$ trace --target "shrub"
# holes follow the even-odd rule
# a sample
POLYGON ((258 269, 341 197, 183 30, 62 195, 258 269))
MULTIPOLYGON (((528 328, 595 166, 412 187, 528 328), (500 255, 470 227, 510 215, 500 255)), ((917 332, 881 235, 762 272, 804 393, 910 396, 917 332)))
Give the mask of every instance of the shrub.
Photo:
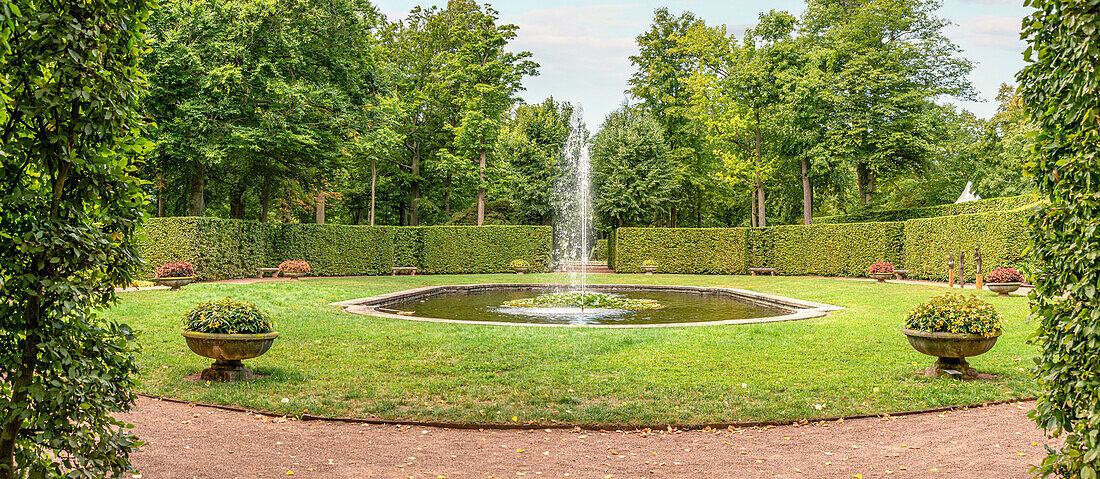
POLYGON ((280 272, 299 273, 310 273, 311 268, 308 262, 300 260, 288 260, 282 262, 279 266, 280 272))
POLYGON ((204 281, 254 276, 256 267, 266 267, 277 263, 286 248, 286 231, 301 225, 288 225, 250 221, 201 217, 169 217, 165 218, 147 218, 144 224, 142 239, 139 244, 142 257, 149 265, 141 278, 146 279, 156 276, 154 266, 162 263, 176 261, 190 261, 196 271, 196 279, 204 281))
POLYGON ((989 337, 998 336, 1002 330, 1001 325, 1002 315, 993 305, 982 300, 973 295, 967 296, 951 293, 934 297, 919 304, 906 315, 905 322, 906 328, 932 332, 943 332, 973 334, 989 337))
POLYGON ((747 229, 743 228, 624 228, 615 229, 609 238, 609 264, 615 271, 623 273, 636 273, 641 271, 640 266, 644 260, 651 259, 660 264, 663 273, 700 274, 746 274, 745 250, 747 229))
POLYGON ((814 225, 791 225, 749 229, 748 267, 773 267, 779 275, 810 275, 860 277, 867 275, 867 266, 878 261, 888 261, 896 265, 905 263, 904 248, 904 223, 857 223, 814 225))
POLYGON ((195 275, 194 269, 191 263, 187 261, 178 261, 165 263, 158 267, 156 271, 156 278, 168 278, 191 277, 195 275))
POLYGON ((594 250, 593 259, 597 261, 608 261, 608 239, 598 239, 595 246, 594 250))
POLYGON ((988 283, 1004 283, 1023 282, 1023 277, 1016 269, 1009 267, 1001 267, 993 270, 986 279, 988 283))
MULTIPOLYGON (((311 267, 310 273, 319 276, 344 276, 389 274, 394 262, 394 239, 396 227, 317 224, 290 224, 284 226, 282 235, 285 239, 282 247, 277 248, 278 259, 298 259, 308 262, 311 267)), ((255 274, 254 269, 247 274, 255 274)))
POLYGON ((909 208, 888 210, 871 210, 842 215, 818 217, 814 218, 814 224, 845 223, 904 221, 911 219, 993 212, 1013 210, 1037 203, 1037 198, 1032 195, 1022 195, 1018 196, 993 198, 969 202, 938 205, 926 207, 909 208))
POLYGON ((524 260, 520 259, 515 259, 510 262, 509 265, 512 268, 530 268, 530 263, 524 260))
POLYGON ((509 263, 514 259, 524 259, 530 262, 532 272, 543 272, 548 269, 551 255, 552 228, 548 226, 444 226, 418 227, 422 245, 419 264, 409 265, 420 267, 420 272, 431 274, 500 273, 512 271, 509 263))
POLYGON ((910 277, 940 281, 947 281, 947 252, 964 252, 967 258, 965 276, 968 281, 973 281, 975 273, 973 257, 975 247, 979 247, 986 265, 1008 265, 1019 264, 1025 261, 1024 250, 1029 242, 1026 217, 1027 211, 1013 211, 949 216, 909 220, 904 223, 904 256, 910 277))
POLYGON ((879 261, 872 264, 868 269, 868 274, 889 274, 894 272, 895 268, 892 263, 883 261, 879 261))
POLYGON ((647 259, 643 261, 642 260, 641 266, 646 267, 657 267, 659 263, 655 260, 651 259, 647 259))
POLYGON ((274 324, 269 314, 261 310, 251 303, 242 301, 235 301, 228 297, 223 299, 199 304, 189 312, 185 319, 185 330, 204 333, 239 334, 256 334, 269 332, 273 330, 274 324))

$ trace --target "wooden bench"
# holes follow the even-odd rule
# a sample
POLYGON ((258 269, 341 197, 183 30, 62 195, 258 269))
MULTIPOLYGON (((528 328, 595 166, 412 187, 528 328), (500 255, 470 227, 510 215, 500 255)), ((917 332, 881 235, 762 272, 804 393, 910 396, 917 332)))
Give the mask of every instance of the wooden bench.
POLYGON ((748 268, 750 275, 755 276, 759 274, 767 274, 771 276, 775 276, 775 268, 748 268))
POLYGON ((401 267, 395 266, 391 268, 391 275, 394 276, 398 275, 400 273, 407 273, 415 277, 416 272, 418 268, 416 267, 401 267))
POLYGON ((898 280, 902 280, 904 275, 908 274, 909 272, 910 271, 906 270, 895 269, 894 272, 897 281, 898 280))
POLYGON ((278 272, 279 272, 279 268, 264 268, 260 267, 262 268, 257 268, 257 278, 263 278, 265 274, 269 274, 273 277, 277 276, 278 272))

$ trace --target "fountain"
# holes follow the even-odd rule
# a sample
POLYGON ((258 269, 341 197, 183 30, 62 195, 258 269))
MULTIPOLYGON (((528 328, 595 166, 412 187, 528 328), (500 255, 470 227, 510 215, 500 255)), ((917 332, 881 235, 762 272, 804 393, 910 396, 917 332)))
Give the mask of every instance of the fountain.
POLYGON ((613 327, 654 327, 676 325, 738 324, 792 320, 823 316, 837 307, 737 289, 682 286, 588 284, 587 274, 592 235, 590 190, 591 166, 587 146, 588 133, 583 120, 583 109, 576 105, 570 121, 570 132, 563 149, 556 184, 551 196, 554 209, 553 263, 568 275, 568 284, 494 284, 435 286, 335 303, 349 312, 410 320, 453 322, 472 324, 613 327))

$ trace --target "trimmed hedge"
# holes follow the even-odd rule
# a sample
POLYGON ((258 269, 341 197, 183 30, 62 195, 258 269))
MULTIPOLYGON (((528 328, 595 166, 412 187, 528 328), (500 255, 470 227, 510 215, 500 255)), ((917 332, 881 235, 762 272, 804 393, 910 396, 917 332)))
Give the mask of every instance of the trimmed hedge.
POLYGON ((983 257, 983 272, 988 273, 997 267, 1008 266, 1019 268, 1025 261, 1024 250, 1030 241, 1026 210, 951 216, 910 220, 905 222, 905 257, 909 262, 910 278, 944 281, 948 280, 947 265, 947 252, 965 252, 965 275, 968 281, 973 281, 975 276, 974 249, 979 246, 983 257))
POLYGON ((867 268, 877 261, 887 261, 899 266, 905 265, 904 246, 904 224, 899 222, 876 222, 815 225, 793 225, 749 229, 749 266, 754 267, 773 267, 778 275, 807 275, 859 277, 867 276, 867 268))
POLYGON ((373 275, 389 274, 392 266, 417 266, 423 273, 448 274, 510 272, 509 263, 516 258, 528 261, 534 273, 549 270, 552 229, 546 226, 469 226, 402 227, 263 223, 251 221, 196 217, 147 218, 139 248, 146 263, 142 278, 152 278, 158 265, 171 261, 190 261, 194 265, 197 279, 205 281, 255 276, 257 267, 273 267, 287 259, 301 259, 311 264, 313 274, 323 276, 373 275))
POLYGON ((608 239, 597 239, 596 244, 595 251, 593 257, 594 261, 608 261, 608 250, 607 252, 608 244, 608 239))
POLYGON ((1033 195, 1022 195, 1018 196, 993 198, 955 204, 948 204, 925 207, 863 212, 851 214, 819 217, 813 219, 814 224, 857 223, 864 222, 882 222, 905 221, 911 219, 981 213, 1012 210, 1034 204, 1038 201, 1033 195))
POLYGON ((610 237, 611 265, 616 272, 631 273, 640 272, 641 263, 649 258, 658 262, 658 273, 706 274, 746 274, 746 228, 617 228, 610 237))
POLYGON ((523 259, 530 262, 530 272, 544 272, 549 269, 552 239, 552 228, 548 226, 514 226, 495 225, 491 226, 444 226, 418 227, 423 245, 418 267, 424 272, 430 274, 454 274, 511 272, 510 261, 517 259, 523 259))

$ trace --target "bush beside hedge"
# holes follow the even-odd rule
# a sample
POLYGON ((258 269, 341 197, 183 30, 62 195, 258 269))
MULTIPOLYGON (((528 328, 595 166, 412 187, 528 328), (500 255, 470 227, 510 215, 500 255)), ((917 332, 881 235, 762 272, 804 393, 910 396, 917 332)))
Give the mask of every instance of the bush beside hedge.
POLYGON ((746 228, 617 228, 612 236, 609 251, 613 260, 613 267, 616 272, 629 273, 640 272, 641 263, 648 259, 656 260, 659 273, 700 274, 746 274, 746 228))
POLYGON ((1025 210, 950 216, 909 220, 905 222, 905 257, 910 263, 908 276, 914 278, 947 281, 947 253, 953 251, 956 255, 960 251, 965 252, 965 278, 973 282, 975 275, 974 248, 979 247, 983 257, 983 272, 988 273, 997 267, 1008 266, 1020 268, 1025 260, 1023 251, 1030 241, 1025 210))
POLYGON ((792 225, 749 229, 749 266, 754 267, 773 267, 778 275, 808 275, 857 277, 866 276, 868 266, 879 261, 887 261, 900 267, 905 264, 903 243, 904 239, 904 224, 899 222, 876 222, 815 225, 792 225))
POLYGON ((904 221, 911 219, 981 213, 1013 210, 1037 203, 1037 199, 1031 195, 1021 195, 1017 196, 993 198, 963 203, 939 205, 927 207, 874 211, 868 211, 844 215, 827 216, 814 218, 814 224, 856 223, 861 222, 881 222, 904 221))

